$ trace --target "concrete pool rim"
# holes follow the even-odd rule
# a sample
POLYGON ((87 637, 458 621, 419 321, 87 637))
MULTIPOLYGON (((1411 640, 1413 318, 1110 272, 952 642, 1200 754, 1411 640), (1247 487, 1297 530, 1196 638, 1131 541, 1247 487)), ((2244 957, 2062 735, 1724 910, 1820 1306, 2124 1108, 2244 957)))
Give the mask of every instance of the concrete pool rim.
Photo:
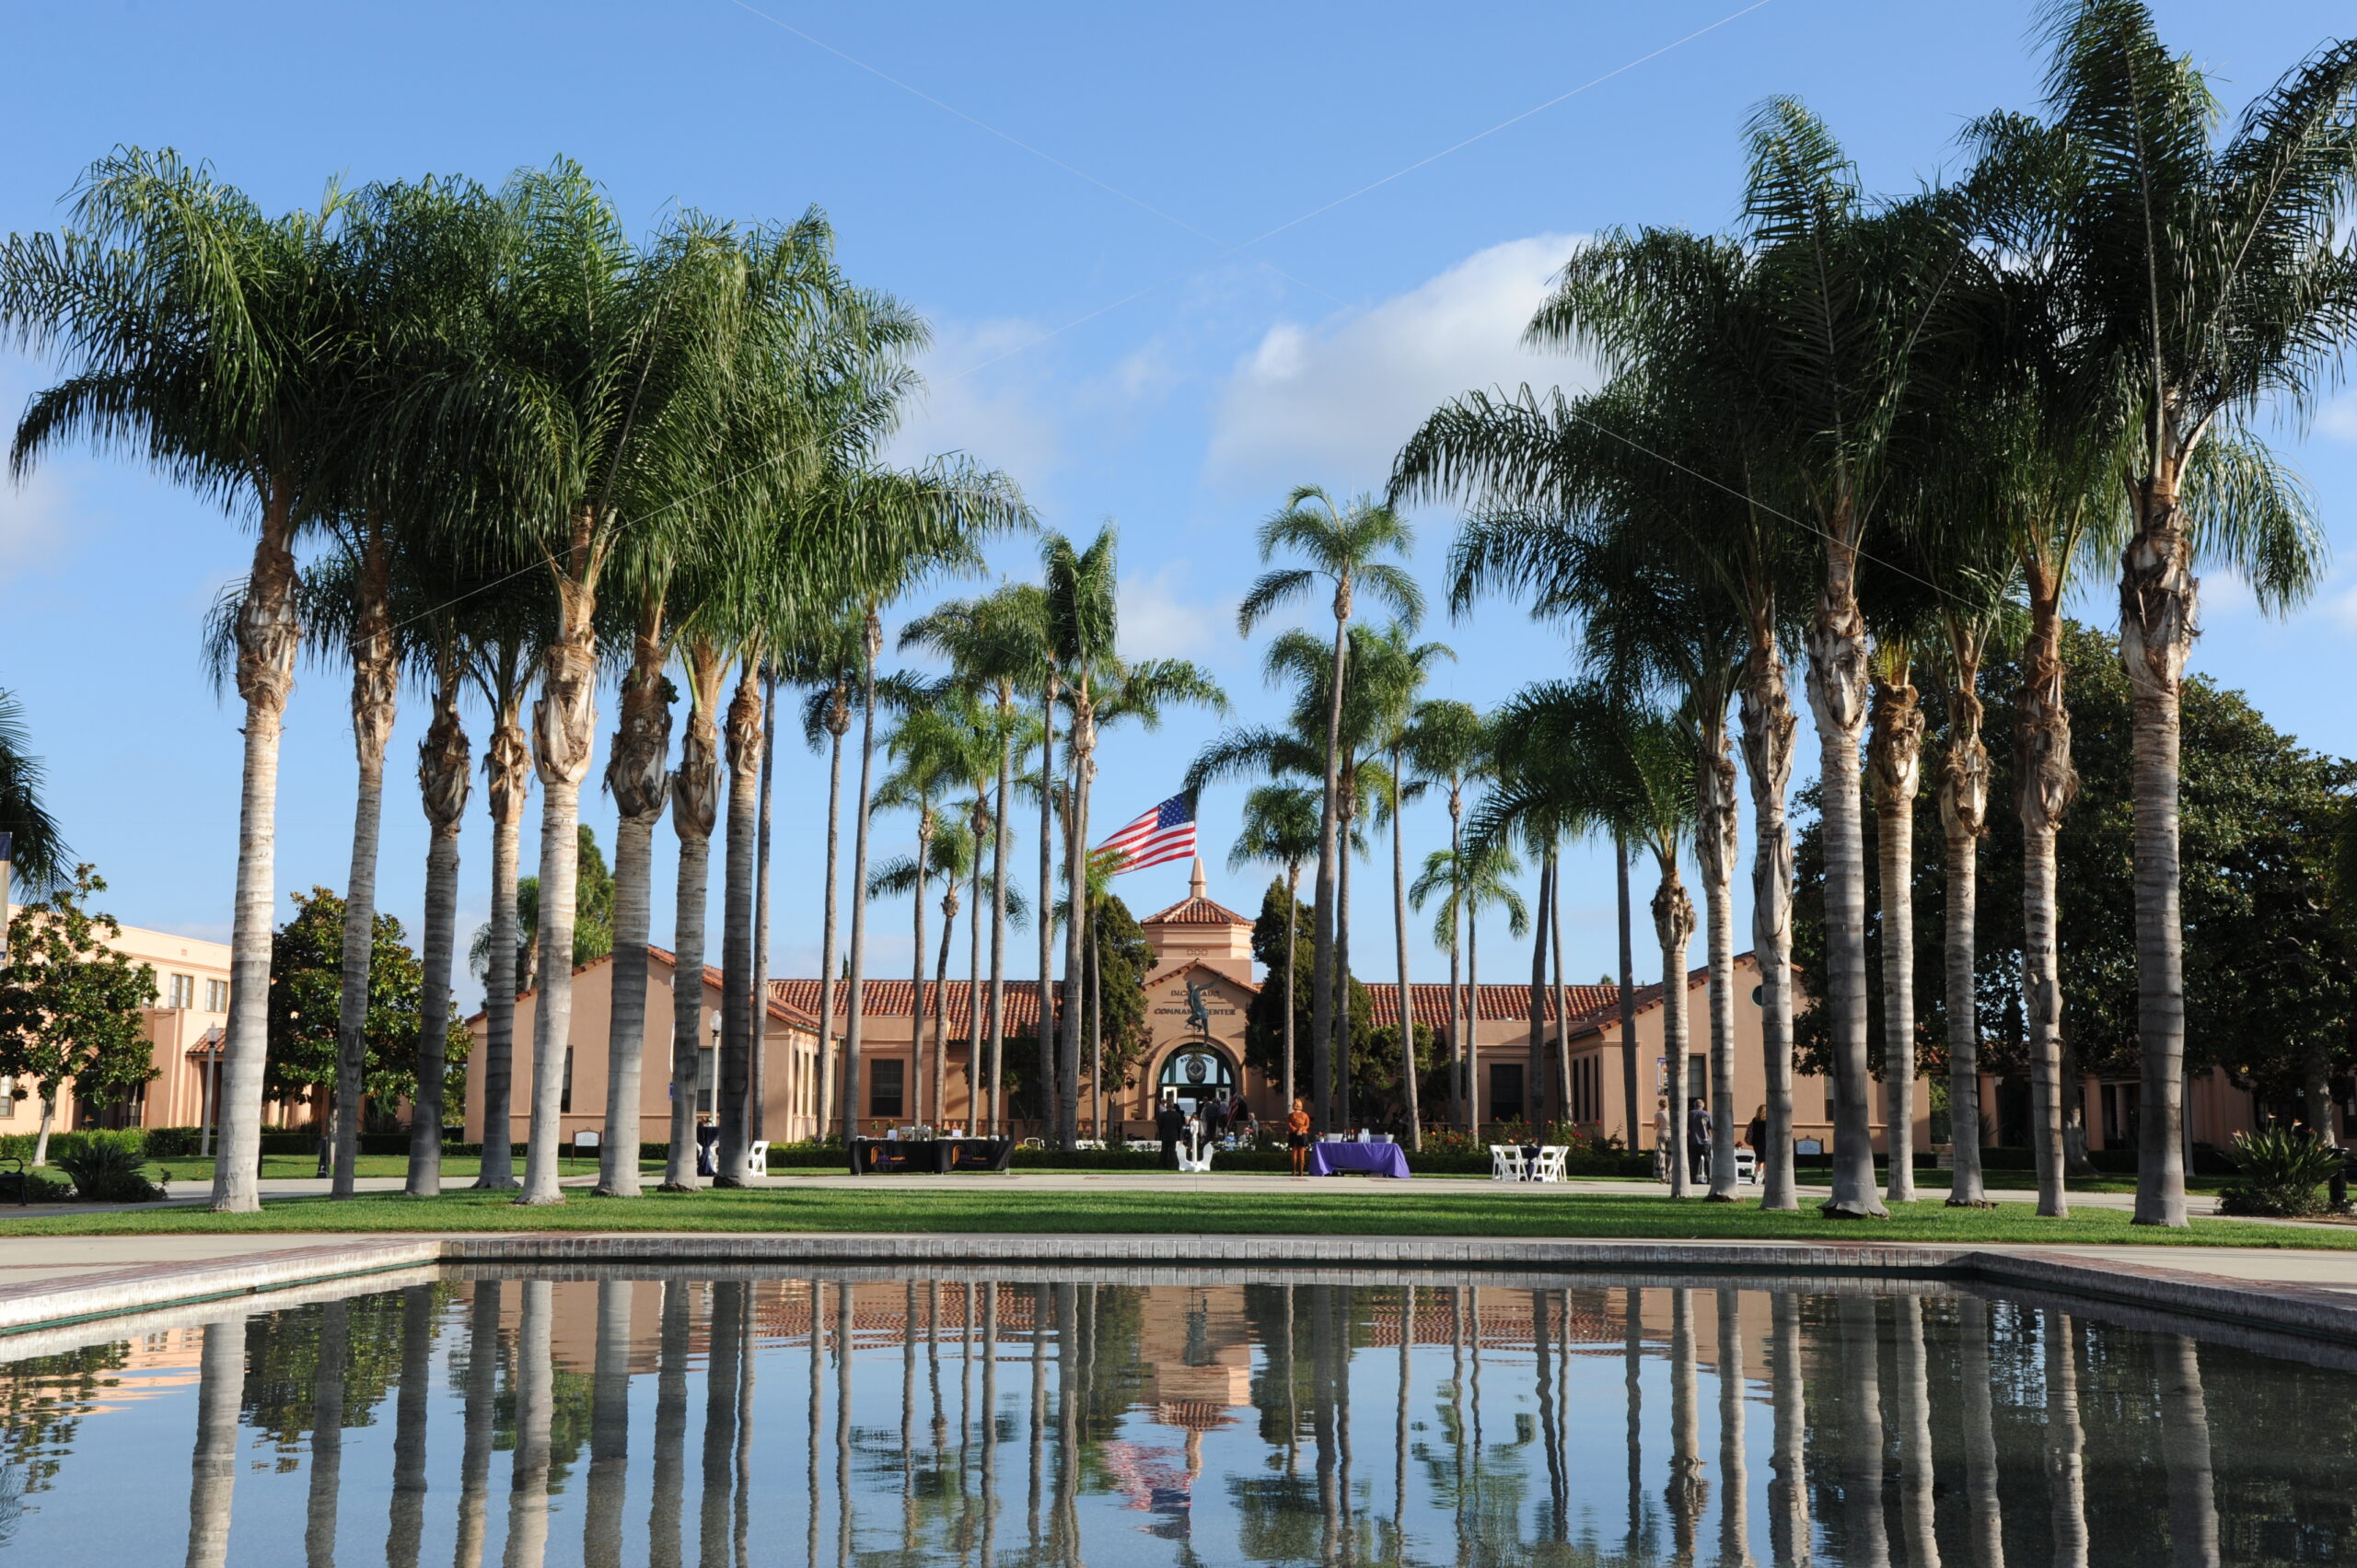
POLYGON ((651 1233, 553 1235, 542 1232, 347 1238, 223 1258, 113 1266, 0 1287, 0 1358, 14 1358, 14 1337, 167 1309, 185 1309, 390 1274, 526 1267, 563 1274, 623 1269, 795 1270, 899 1268, 1148 1272, 1168 1284, 1273 1272, 1340 1277, 1439 1270, 1492 1274, 1597 1274, 1597 1284, 1753 1283, 1771 1277, 1799 1284, 1930 1278, 2019 1295, 2109 1304, 2162 1330, 2189 1319, 2346 1347, 2357 1346, 2357 1293, 2283 1280, 2246 1280, 2095 1254, 2022 1248, 1832 1243, 1747 1243, 1525 1238, 1248 1237, 1178 1232, 1131 1235, 651 1233))

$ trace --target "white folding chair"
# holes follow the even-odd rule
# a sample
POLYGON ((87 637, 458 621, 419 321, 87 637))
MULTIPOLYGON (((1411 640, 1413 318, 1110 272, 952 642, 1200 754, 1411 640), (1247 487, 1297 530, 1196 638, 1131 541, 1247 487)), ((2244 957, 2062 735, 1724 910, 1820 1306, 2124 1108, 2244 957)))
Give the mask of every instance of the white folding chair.
POLYGON ((1527 1179, 1527 1172, 1524 1155, 1519 1145, 1491 1145, 1493 1163, 1493 1180, 1522 1180, 1527 1179))
POLYGON ((1737 1181, 1741 1183, 1756 1183, 1758 1179, 1758 1163, 1756 1152, 1747 1146, 1738 1145, 1735 1152, 1737 1181))
POLYGON ((752 1142, 749 1147, 748 1161, 749 1172, 756 1175, 767 1175, 767 1159, 771 1143, 767 1139, 752 1142))
POLYGON ((1544 1182, 1559 1182, 1564 1179, 1567 1151, 1566 1146, 1544 1146, 1539 1152, 1535 1171, 1535 1179, 1544 1182))

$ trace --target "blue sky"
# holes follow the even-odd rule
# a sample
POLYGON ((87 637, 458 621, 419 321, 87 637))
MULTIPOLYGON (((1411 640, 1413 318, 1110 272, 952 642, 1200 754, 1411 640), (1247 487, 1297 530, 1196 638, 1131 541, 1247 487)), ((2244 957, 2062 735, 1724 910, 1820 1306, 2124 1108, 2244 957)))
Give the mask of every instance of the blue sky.
MULTIPOLYGON (((1194 657, 1224 679, 1246 718, 1276 712, 1233 621, 1257 523, 1295 482, 1371 488, 1420 414, 1467 386, 1577 378, 1578 366, 1519 354, 1516 331, 1577 237, 1617 223, 1724 226, 1735 217, 1742 116, 1767 94, 1794 92, 1829 118, 1875 186, 1902 191, 1941 168, 1965 120, 1994 107, 2032 107, 2038 81, 2027 5, 1785 0, 1434 6, 755 6, 159 5, 133 2, 15 10, 9 91, 0 103, 0 228, 51 227, 79 169, 116 143, 180 148, 275 208, 315 203, 326 181, 462 172, 490 180, 561 153, 580 159, 642 229, 677 204, 768 220, 824 207, 853 275, 909 300, 934 324, 927 396, 898 439, 904 457, 960 448, 1015 475, 1050 524, 1074 533, 1121 524, 1124 631, 1133 652, 1194 657)), ((205 935, 227 930, 239 738, 196 658, 201 614, 250 550, 242 524, 115 459, 71 456, 0 492, 0 683, 20 691, 72 842, 111 879, 110 904, 125 922, 205 935)), ((2357 727, 2337 678, 2357 645, 2357 586, 2340 565, 2317 601, 2282 623, 2260 621, 2236 585, 2212 578, 2197 661, 2314 747, 2357 754, 2357 727)), ((290 717, 281 793, 279 886, 342 885, 349 851, 352 758, 343 679, 307 664, 290 717)), ((2344 4, 2283 0, 2269 5, 2161 4, 2169 39, 2214 71, 2234 108, 2350 19, 2344 4)), ((1457 650, 1434 689, 1484 705, 1569 663, 1562 637, 1500 602, 1426 630, 1457 650)), ((817 964, 824 767, 797 754, 781 772, 776 967, 808 973, 817 964)), ((1161 732, 1108 738, 1095 816, 1117 823, 1167 795, 1216 720, 1183 714, 1161 732)), ((2342 392, 2285 446, 2316 487, 2341 557, 2357 542, 2357 400, 2342 392)), ((410 695, 394 745, 381 877, 385 905, 415 928, 425 842, 410 774, 422 703, 410 695)), ((1613 965, 1609 860, 1582 854, 1567 879, 1571 974, 1588 979, 1613 965)), ((1204 837, 1215 896, 1250 911, 1261 880, 1223 869, 1237 790, 1207 797, 1204 837)), ((1362 971, 1389 971, 1388 865, 1359 875, 1362 971)), ((484 917, 488 849, 479 788, 462 869, 464 925, 484 917)), ((1123 890, 1141 913, 1183 894, 1183 865, 1140 872, 1123 890)), ((905 971, 906 902, 878 909, 875 964, 905 971)), ((0 409, 19 409, 44 368, 0 354, 0 409)), ((1421 513, 1418 565, 1435 584, 1453 518, 1421 513)), ((1411 859, 1446 840, 1436 804, 1411 819, 1411 859)), ((669 830, 659 836, 657 939, 668 929, 669 830)), ((1446 969, 1412 916, 1413 964, 1427 978, 1446 969)), ((610 843, 611 804, 598 796, 584 812, 610 843)), ((900 849, 905 824, 884 820, 878 853, 900 849)), ((997 565, 1025 573, 1029 547, 1014 545, 997 565)))

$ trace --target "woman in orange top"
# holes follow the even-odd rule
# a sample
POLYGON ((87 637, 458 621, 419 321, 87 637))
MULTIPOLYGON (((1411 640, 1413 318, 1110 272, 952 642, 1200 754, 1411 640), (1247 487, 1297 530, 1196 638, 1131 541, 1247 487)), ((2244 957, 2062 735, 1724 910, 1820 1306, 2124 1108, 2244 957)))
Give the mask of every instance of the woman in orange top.
POLYGON ((1311 1126, 1311 1120, 1303 1099, 1295 1098, 1286 1122, 1291 1152, 1293 1174, 1296 1177, 1306 1177, 1306 1167, 1311 1126))

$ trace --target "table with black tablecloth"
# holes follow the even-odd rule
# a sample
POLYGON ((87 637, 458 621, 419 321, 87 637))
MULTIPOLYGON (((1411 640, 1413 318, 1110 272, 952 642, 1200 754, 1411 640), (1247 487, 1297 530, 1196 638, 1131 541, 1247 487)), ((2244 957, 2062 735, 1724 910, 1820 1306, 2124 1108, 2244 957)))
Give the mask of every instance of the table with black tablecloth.
POLYGON ((917 1173, 947 1174, 956 1171, 1004 1172, 1009 1168, 1015 1141, 1007 1138, 890 1139, 855 1138, 850 1142, 851 1174, 917 1173))
POLYGON ((1408 1179, 1411 1174, 1403 1149, 1395 1144, 1323 1140, 1312 1144, 1307 1165, 1308 1174, 1315 1176, 1357 1174, 1408 1179))

